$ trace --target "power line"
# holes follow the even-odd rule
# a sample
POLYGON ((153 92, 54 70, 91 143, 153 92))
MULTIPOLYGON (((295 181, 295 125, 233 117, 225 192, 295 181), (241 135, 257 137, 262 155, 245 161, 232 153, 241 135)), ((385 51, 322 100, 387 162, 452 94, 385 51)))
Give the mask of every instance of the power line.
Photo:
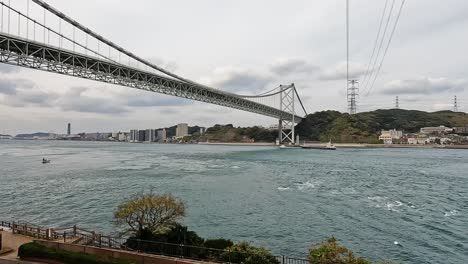
POLYGON ((369 82, 369 81, 372 77, 375 71, 376 66, 380 55, 385 38, 392 15, 395 2, 395 0, 392 0, 392 2, 386 23, 384 29, 381 40, 380 39, 379 47, 377 51, 377 55, 376 55, 373 63, 372 64, 372 65, 369 78, 367 78, 366 82, 364 85, 364 89, 368 90, 367 89, 369 82))
POLYGON ((392 40, 397 26, 403 9, 405 2, 405 0, 402 1, 402 2, 395 22, 389 39, 385 50, 381 61, 376 74, 375 75, 374 79, 371 86, 368 91, 366 95, 369 95, 373 88, 375 84, 377 78, 380 72, 387 53, 392 40))
MULTIPOLYGON (((347 101, 349 100, 349 0, 347 0, 346 3, 346 85, 347 101)), ((349 102, 346 103, 350 104, 349 103, 349 102)))
POLYGON ((376 38, 374 44, 373 50, 368 65, 367 63, 367 67, 362 83, 364 83, 368 77, 370 66, 374 57, 375 52, 377 47, 378 40, 380 36, 380 34, 382 27, 388 4, 388 0, 386 0, 382 15, 381 16, 379 27, 376 38))

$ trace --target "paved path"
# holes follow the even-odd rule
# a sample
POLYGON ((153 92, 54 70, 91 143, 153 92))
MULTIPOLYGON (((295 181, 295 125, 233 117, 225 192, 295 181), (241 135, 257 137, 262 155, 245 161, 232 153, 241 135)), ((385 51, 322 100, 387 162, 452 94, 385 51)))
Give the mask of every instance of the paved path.
POLYGON ((0 257, 0 264, 41 264, 37 262, 33 262, 18 260, 2 259, 0 257))

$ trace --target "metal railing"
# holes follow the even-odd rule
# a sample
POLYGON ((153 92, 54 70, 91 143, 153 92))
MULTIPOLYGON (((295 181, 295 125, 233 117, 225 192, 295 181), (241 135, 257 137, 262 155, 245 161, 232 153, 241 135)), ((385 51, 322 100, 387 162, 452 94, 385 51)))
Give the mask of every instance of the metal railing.
POLYGON ((77 226, 62 228, 45 228, 25 223, 0 221, 0 226, 7 227, 11 229, 13 233, 20 234, 40 239, 49 240, 63 240, 64 243, 77 244, 96 247, 131 251, 173 257, 222 263, 243 263, 247 261, 255 263, 288 264, 309 264, 309 260, 285 256, 270 256, 263 254, 258 254, 234 250, 219 249, 190 245, 179 244, 155 241, 136 239, 121 237, 112 237, 77 227, 77 226))

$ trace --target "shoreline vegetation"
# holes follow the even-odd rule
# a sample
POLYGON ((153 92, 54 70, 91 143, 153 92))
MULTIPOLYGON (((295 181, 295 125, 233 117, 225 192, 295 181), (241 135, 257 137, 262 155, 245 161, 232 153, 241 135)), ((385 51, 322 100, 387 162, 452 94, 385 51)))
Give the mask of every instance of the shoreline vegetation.
MULTIPOLYGON (((196 232, 189 230, 187 226, 183 226, 179 222, 186 214, 186 205, 182 200, 170 194, 157 194, 152 191, 148 193, 141 193, 134 195, 121 203, 114 212, 114 223, 124 234, 129 235, 124 245, 142 252, 154 252, 164 255, 168 249, 159 243, 170 243, 193 247, 189 254, 185 257, 209 261, 245 264, 280 264, 279 259, 266 248, 253 246, 251 243, 244 241, 237 243, 225 238, 207 239, 200 237, 196 232), (210 251, 206 249, 214 249, 219 251, 210 251)), ((339 244, 333 236, 317 244, 312 245, 307 255, 302 259, 311 264, 358 264, 389 263, 391 262, 374 262, 355 256, 353 252, 339 244)))

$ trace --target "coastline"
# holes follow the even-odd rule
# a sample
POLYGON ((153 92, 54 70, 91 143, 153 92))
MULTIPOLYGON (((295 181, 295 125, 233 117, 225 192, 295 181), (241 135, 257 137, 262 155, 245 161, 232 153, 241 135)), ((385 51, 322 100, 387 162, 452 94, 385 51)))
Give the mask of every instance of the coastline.
MULTIPOLYGON (((338 148, 383 148, 381 149, 389 148, 405 148, 428 149, 468 149, 468 145, 419 145, 397 144, 386 145, 384 144, 370 144, 348 143, 333 143, 338 148)), ((207 142, 199 142, 198 145, 209 145, 232 146, 263 146, 278 147, 275 143, 251 143, 219 142, 213 143, 207 142)), ((319 149, 324 147, 326 143, 314 143, 310 144, 305 144, 312 149, 319 149)), ((301 146, 294 146, 298 148, 301 146)))

